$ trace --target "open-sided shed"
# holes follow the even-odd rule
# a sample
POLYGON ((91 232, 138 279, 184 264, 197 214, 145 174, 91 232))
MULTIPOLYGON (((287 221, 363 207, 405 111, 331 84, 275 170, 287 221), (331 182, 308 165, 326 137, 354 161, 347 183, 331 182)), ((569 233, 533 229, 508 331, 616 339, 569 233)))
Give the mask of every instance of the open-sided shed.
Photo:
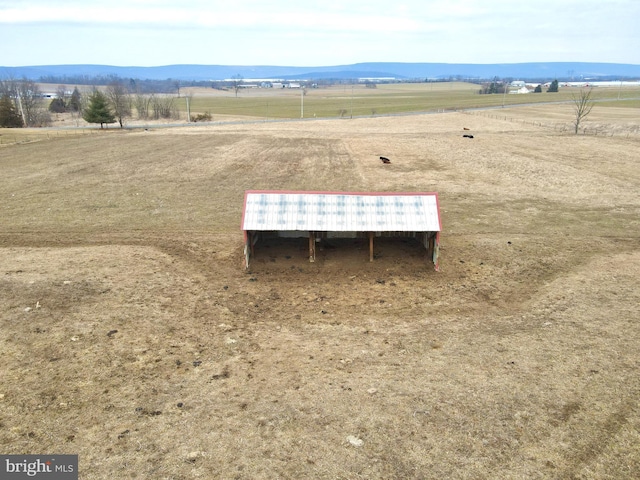
POLYGON ((366 237, 369 242, 369 259, 373 261, 374 237, 415 237, 426 247, 429 257, 438 271, 439 238, 441 229, 441 221, 437 193, 349 192, 269 191, 246 191, 245 195, 242 222, 245 245, 245 265, 247 269, 255 247, 261 236, 297 237, 308 238, 310 262, 315 261, 317 243, 326 238, 349 238, 366 237))

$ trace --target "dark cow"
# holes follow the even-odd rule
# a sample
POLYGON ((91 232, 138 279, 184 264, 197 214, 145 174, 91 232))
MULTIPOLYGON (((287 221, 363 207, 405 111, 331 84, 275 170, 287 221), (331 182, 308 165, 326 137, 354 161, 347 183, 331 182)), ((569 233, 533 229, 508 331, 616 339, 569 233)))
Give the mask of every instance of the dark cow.
POLYGON ((389 158, 382 156, 380 156, 380 160, 385 164, 390 164, 391 162, 389 158))
POLYGON ((466 134, 462 136, 464 137, 462 138, 469 138, 473 139, 475 137, 472 135, 466 134))

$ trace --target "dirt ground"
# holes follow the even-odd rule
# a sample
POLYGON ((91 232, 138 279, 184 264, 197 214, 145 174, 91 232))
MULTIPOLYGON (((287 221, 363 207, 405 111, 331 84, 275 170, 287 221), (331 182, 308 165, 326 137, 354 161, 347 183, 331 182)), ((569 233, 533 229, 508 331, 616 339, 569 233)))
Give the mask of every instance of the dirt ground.
POLYGON ((444 479, 627 479, 640 478, 640 325, 640 167, 638 135, 570 135, 535 122, 554 123, 559 106, 509 109, 509 119, 460 113, 345 120, 326 120, 130 131, 59 137, 0 148, 0 362, 0 451, 6 454, 79 453, 80 478, 229 479, 444 479), (285 241, 259 245, 250 269, 243 269, 241 219, 243 195, 246 189, 438 192, 442 216, 440 273, 427 262, 424 250, 410 241, 376 241, 376 261, 368 262, 368 247, 353 241, 339 242, 320 251, 316 263, 307 262, 306 242, 285 241), (387 155, 393 163, 383 166, 378 156, 387 155))

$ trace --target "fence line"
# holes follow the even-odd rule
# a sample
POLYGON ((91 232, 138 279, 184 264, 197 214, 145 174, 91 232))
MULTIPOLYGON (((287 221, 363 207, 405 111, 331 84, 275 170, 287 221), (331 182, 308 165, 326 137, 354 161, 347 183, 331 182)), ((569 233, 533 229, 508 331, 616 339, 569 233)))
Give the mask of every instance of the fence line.
MULTIPOLYGON (((504 115, 496 115, 484 112, 479 112, 461 111, 461 113, 510 122, 511 123, 518 123, 524 125, 529 125, 561 132, 561 133, 568 132, 573 133, 575 128, 573 123, 544 123, 540 121, 534 121, 511 117, 504 115)), ((601 136, 607 136, 611 137, 616 136, 624 137, 628 138, 632 135, 637 135, 640 131, 640 125, 635 125, 631 127, 620 127, 622 131, 616 131, 615 125, 601 125, 599 126, 587 126, 579 128, 579 133, 584 135, 601 136)))

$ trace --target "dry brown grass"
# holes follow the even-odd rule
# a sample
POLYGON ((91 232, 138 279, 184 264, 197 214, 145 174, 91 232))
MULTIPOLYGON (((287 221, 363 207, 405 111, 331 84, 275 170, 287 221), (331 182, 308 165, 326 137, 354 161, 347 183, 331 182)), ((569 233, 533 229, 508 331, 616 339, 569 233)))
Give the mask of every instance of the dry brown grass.
MULTIPOLYGON (((640 221, 638 136, 572 136, 539 125, 476 115, 446 114, 388 118, 333 120, 132 131, 62 137, 0 149, 0 313, 2 365, 0 372, 0 443, 3 453, 79 453, 81 478, 237 479, 308 478, 557 478, 612 479, 640 477, 639 340, 640 221), (367 250, 354 243, 322 252, 316 264, 307 263, 303 245, 282 243, 261 248, 249 273, 242 269, 240 218, 244 189, 267 189, 438 191, 443 217, 441 272, 435 273, 412 243, 377 243, 378 260, 369 264, 367 250), (394 163, 383 167, 377 156, 388 155, 394 163), (462 138, 463 126, 469 128, 474 140, 462 138), (359 447, 348 442, 350 435, 363 441, 359 447)), ((515 117, 551 121, 564 108, 550 106, 509 112, 515 117)))

